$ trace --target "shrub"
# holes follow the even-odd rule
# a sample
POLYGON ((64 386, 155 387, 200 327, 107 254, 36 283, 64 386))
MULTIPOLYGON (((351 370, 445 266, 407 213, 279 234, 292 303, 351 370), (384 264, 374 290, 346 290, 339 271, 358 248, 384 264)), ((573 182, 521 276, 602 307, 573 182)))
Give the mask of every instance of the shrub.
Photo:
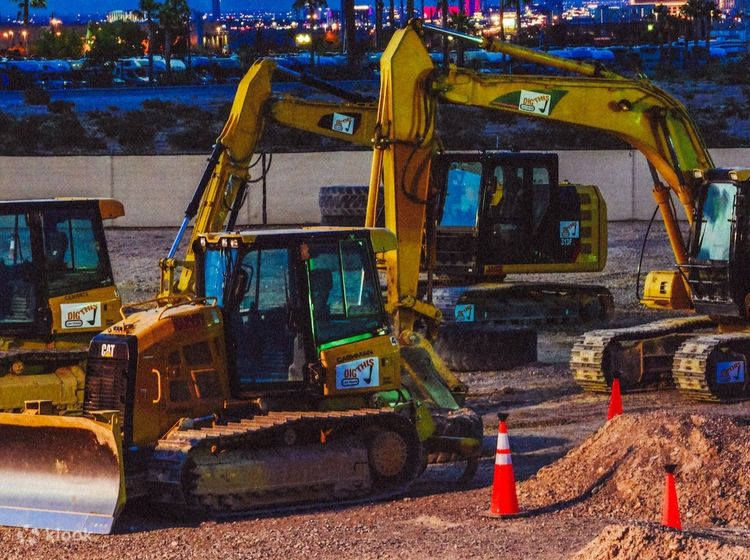
POLYGON ((73 114, 75 105, 73 102, 61 100, 55 100, 48 103, 47 107, 50 112, 58 114, 73 114))
POLYGON ((30 88, 23 91, 23 98, 25 103, 29 105, 48 105, 50 102, 50 94, 46 91, 40 88, 30 88))

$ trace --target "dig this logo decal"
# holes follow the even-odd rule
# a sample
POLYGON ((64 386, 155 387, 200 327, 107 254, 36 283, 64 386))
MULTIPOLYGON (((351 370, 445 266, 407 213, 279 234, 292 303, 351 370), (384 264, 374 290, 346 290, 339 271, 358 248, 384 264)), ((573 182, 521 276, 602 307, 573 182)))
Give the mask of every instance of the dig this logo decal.
POLYGON ((89 303, 67 304, 61 304, 60 306, 62 329, 81 329, 97 327, 101 327, 101 302, 87 302, 89 303))
POLYGON ((718 362, 716 365, 716 380, 718 384, 740 383, 744 383, 745 379, 745 363, 742 361, 729 361, 725 362, 718 362))
POLYGON ((336 388, 341 390, 350 389, 357 389, 375 387, 379 386, 379 357, 372 356, 362 359, 343 363, 336 366, 336 388))
POLYGON ((356 121, 355 117, 338 113, 333 114, 332 130, 349 135, 354 135, 356 121))

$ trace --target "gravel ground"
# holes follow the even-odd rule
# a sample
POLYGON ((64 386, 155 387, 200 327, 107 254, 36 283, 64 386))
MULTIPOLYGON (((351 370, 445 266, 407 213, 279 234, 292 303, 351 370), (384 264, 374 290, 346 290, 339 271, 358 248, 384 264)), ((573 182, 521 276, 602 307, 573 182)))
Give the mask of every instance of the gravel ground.
MULTIPOLYGON (((608 507, 605 498, 616 500, 614 491, 580 505, 560 506, 519 519, 497 520, 481 516, 488 510, 494 460, 483 458, 474 481, 459 487, 457 466, 431 466, 404 497, 390 501, 261 517, 251 516, 208 521, 172 520, 160 517, 144 503, 129 503, 111 536, 76 535, 7 528, 0 529, 0 557, 129 559, 134 558, 452 558, 561 559, 579 553, 578 559, 631 558, 747 558, 750 534, 746 519, 748 497, 730 484, 740 479, 710 472, 720 485, 705 488, 707 502, 719 496, 733 497, 731 512, 721 512, 723 523, 701 513, 683 519, 685 538, 646 524, 660 521, 656 502, 664 480, 645 481, 648 469, 628 479, 636 494, 647 496, 648 508, 617 501, 617 507, 608 507)), ((521 507, 526 510, 556 502, 555 496, 544 497, 545 488, 551 492, 584 483, 600 469, 608 469, 614 449, 620 452, 633 441, 617 441, 616 434, 636 435, 636 430, 606 433, 616 427, 650 422, 660 441, 674 441, 683 459, 702 445, 713 454, 697 469, 744 470, 742 484, 746 484, 747 446, 742 421, 750 416, 748 404, 725 406, 688 403, 673 392, 644 392, 624 396, 625 417, 606 426, 607 396, 585 394, 573 383, 566 365, 570 345, 584 326, 547 329, 540 334, 540 362, 502 372, 472 372, 461 374, 472 390, 468 404, 484 416, 486 448, 494 449, 497 410, 509 410, 510 439, 521 507), (712 426, 718 414, 727 424, 715 442, 692 418, 708 418, 703 425, 712 426), (587 463, 575 470, 571 458, 589 448, 587 463), (577 472, 574 485, 555 472, 577 472), (596 437, 611 444, 596 451, 596 437), (706 437, 690 438, 691 429, 706 437)), ((167 253, 174 231, 110 229, 107 234, 117 279, 126 302, 151 298, 159 286, 156 260, 167 253)), ((636 307, 634 276, 645 223, 610 223, 610 260, 603 273, 555 277, 575 282, 604 283, 613 291, 618 311, 613 324, 626 325, 662 316, 636 307)), ((664 234, 657 232, 647 251, 643 270, 671 266, 664 234)), ((685 505, 691 507, 691 491, 686 485, 685 505)))

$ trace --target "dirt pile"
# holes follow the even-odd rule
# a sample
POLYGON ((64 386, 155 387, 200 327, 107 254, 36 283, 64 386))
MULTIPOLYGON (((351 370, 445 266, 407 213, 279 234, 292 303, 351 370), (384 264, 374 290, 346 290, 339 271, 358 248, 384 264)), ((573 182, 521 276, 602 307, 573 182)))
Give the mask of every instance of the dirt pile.
POLYGON ((693 414, 671 414, 657 412, 646 414, 630 414, 615 418, 558 461, 541 469, 535 476, 519 485, 519 501, 525 509, 568 506, 578 513, 651 521, 660 521, 664 487, 664 463, 678 464, 676 475, 678 495, 683 524, 710 526, 748 526, 747 513, 750 502, 750 442, 747 425, 731 417, 693 414))
POLYGON ((750 560, 750 547, 731 543, 725 539, 718 537, 678 532, 651 525, 609 525, 590 543, 568 560, 689 560, 750 560))

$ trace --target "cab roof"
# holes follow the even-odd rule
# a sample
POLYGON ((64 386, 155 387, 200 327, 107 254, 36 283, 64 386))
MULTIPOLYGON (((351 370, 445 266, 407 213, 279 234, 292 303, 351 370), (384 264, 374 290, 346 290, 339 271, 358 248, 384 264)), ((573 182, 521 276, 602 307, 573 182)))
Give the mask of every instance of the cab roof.
POLYGON ((384 228, 312 226, 289 228, 290 227, 270 228, 264 225, 263 229, 251 229, 233 232, 206 233, 198 235, 198 239, 205 239, 207 243, 213 244, 217 243, 222 239, 239 239, 244 244, 252 244, 261 239, 286 238, 302 241, 318 238, 343 237, 350 235, 369 235, 375 253, 379 253, 397 249, 397 240, 395 234, 389 230, 384 228))
POLYGON ((124 215, 124 205, 118 200, 111 198, 67 197, 55 197, 57 198, 37 199, 28 199, 0 200, 0 213, 4 210, 13 212, 24 211, 31 211, 41 209, 46 209, 84 206, 88 204, 98 204, 100 214, 103 219, 114 219, 124 215))

